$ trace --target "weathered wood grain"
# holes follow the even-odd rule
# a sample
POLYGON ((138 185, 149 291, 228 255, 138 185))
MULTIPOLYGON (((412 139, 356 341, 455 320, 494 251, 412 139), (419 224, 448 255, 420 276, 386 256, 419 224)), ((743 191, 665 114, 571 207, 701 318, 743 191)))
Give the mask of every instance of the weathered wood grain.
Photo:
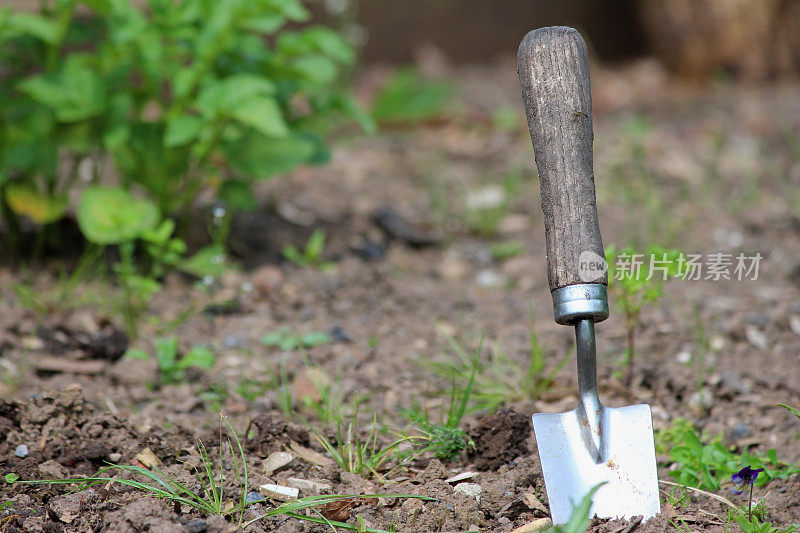
MULTIPOLYGON (((522 95, 539 174, 545 227, 549 282, 551 291, 573 284, 584 283, 579 274, 579 259, 582 252, 590 251, 603 258, 603 246, 598 223, 594 183, 592 146, 593 142, 592 115, 589 69, 586 45, 577 30, 565 27, 549 27, 531 31, 523 40, 518 51, 518 72, 522 88, 522 95)), ((605 274, 596 283, 608 284, 605 274)))

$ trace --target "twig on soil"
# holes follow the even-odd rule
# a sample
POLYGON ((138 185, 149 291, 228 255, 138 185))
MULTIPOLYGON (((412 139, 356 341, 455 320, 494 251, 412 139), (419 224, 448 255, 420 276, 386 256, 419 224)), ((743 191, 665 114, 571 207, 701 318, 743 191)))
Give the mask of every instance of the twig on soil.
POLYGON ((677 487, 681 487, 704 495, 716 500, 727 505, 732 508, 736 509, 738 507, 729 500, 721 496, 702 490, 697 488, 668 481, 664 480, 659 480, 659 483, 677 487))
POLYGON ((634 519, 628 524, 617 529, 612 533, 630 533, 636 529, 641 523, 644 518, 640 516, 632 518, 634 519))

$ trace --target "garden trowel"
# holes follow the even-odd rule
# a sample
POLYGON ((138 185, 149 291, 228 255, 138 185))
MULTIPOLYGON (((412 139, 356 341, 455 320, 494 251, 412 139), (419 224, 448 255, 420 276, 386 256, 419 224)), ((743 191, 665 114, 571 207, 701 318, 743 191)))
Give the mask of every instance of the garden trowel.
POLYGON ((660 512, 660 506, 651 413, 648 404, 609 409, 600 403, 597 390, 595 337, 594 324, 608 318, 607 271, 597 215, 594 184, 592 147, 593 139, 589 69, 586 45, 577 30, 565 27, 549 27, 530 32, 521 43, 518 55, 518 67, 523 99, 538 168, 545 225, 548 275, 556 323, 574 326, 576 335, 579 402, 575 410, 558 414, 534 413, 533 424, 553 523, 568 523, 573 509, 596 486, 601 485, 594 494, 591 515, 626 518, 642 515, 645 520, 660 512))

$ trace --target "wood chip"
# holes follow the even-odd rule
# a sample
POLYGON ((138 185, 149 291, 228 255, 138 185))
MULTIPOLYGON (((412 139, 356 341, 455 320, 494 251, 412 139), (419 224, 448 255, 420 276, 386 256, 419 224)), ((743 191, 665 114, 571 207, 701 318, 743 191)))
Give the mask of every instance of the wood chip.
POLYGON ((134 457, 145 467, 151 469, 155 467, 163 466, 162 462, 158 458, 152 451, 150 448, 145 448, 134 457))
POLYGON ((523 501, 527 504, 529 508, 543 512, 548 515, 549 511, 547 508, 535 494, 535 493, 531 491, 527 491, 523 493, 523 501))
POLYGON ((511 533, 536 533, 544 530, 552 526, 551 518, 545 517, 546 518, 541 518, 525 524, 513 530, 511 533))
POLYGON ((107 367, 107 362, 100 360, 87 360, 79 361, 49 356, 36 360, 34 366, 37 371, 46 372, 81 374, 93 375, 102 373, 107 367))
POLYGON ((450 483, 454 483, 468 479, 476 477, 481 473, 478 472, 463 472, 446 479, 445 482, 450 483))
POLYGON ((292 441, 288 447, 300 458, 308 462, 322 467, 334 464, 334 461, 330 458, 320 453, 305 447, 293 441, 292 441))

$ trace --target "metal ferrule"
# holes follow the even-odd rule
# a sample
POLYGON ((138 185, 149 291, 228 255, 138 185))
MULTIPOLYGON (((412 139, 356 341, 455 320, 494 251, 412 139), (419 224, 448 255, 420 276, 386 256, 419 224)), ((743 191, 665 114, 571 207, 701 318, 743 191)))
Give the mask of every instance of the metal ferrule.
POLYGON ((607 291, 606 285, 590 283, 571 285, 557 289, 552 294, 555 321, 559 324, 566 325, 574 324, 577 320, 589 319, 596 323, 605 320, 609 314, 607 291))

